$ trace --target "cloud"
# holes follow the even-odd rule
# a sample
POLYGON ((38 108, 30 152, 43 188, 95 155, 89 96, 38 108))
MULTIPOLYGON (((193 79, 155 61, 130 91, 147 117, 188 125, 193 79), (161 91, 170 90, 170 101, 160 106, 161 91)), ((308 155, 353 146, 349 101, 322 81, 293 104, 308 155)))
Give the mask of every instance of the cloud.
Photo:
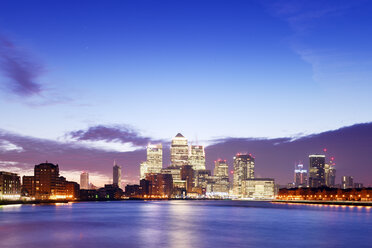
POLYGON ((21 152, 23 151, 23 148, 12 143, 6 140, 1 140, 0 138, 0 151, 4 151, 6 152, 10 151, 21 152))
POLYGON ((4 37, 0 36, 0 69, 8 80, 8 84, 7 85, 13 93, 20 96, 27 97, 35 95, 39 95, 43 90, 43 88, 38 79, 43 73, 45 71, 44 67, 24 51, 16 46, 16 45, 4 37))
MULTIPOLYGON (((136 146, 144 146, 151 142, 151 138, 141 136, 138 131, 128 126, 124 125, 116 125, 110 126, 99 125, 90 127, 86 130, 80 130, 71 132, 66 135, 76 141, 104 141, 109 142, 130 143, 136 146)), ((153 142, 158 142, 157 140, 153 142)))

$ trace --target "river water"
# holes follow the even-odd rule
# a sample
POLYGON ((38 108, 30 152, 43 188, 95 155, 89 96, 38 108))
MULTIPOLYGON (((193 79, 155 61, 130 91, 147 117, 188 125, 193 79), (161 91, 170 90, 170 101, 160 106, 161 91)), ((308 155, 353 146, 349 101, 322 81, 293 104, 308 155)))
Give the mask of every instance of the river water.
POLYGON ((81 248, 140 247, 170 247, 174 248, 223 247, 281 247, 356 247, 372 247, 372 208, 366 207, 352 207, 340 206, 288 204, 264 202, 225 201, 122 201, 118 202, 87 202, 63 204, 41 205, 16 205, 0 207, 0 248, 12 247, 35 248, 60 248, 77 247, 81 248))

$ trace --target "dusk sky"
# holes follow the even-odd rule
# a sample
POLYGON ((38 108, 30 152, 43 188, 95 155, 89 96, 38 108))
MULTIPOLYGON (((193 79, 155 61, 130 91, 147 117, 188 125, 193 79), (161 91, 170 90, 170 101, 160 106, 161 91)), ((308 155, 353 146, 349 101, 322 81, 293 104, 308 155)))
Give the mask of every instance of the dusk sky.
MULTIPOLYGON (((337 183, 342 175, 353 175, 356 181, 371 185, 372 163, 369 158, 372 151, 372 48, 372 1, 239 1, 235 0, 79 1, 37 1, 5 0, 0 2, 0 170, 14 170, 22 175, 32 173, 33 166, 46 160, 59 164, 63 176, 76 181, 81 170, 90 171, 92 182, 100 186, 110 180, 114 158, 123 166, 124 183, 134 183, 138 181, 140 162, 146 158, 144 147, 150 142, 163 142, 165 146, 179 131, 192 142, 207 145, 207 168, 212 169, 213 160, 220 157, 228 159, 232 168, 232 156, 237 152, 255 153, 258 176, 274 177, 278 183, 285 184, 292 181, 294 164, 301 161, 307 165, 309 153, 322 153, 323 148, 329 148, 329 153, 336 156, 337 183)), ((164 167, 170 164, 165 147, 164 167)))

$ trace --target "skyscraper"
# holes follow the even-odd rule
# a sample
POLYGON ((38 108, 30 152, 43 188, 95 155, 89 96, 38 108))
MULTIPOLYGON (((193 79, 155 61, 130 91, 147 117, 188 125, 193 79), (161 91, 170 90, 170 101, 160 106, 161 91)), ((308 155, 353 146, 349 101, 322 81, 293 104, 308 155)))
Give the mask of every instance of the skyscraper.
POLYGON ((141 163, 140 168, 140 179, 144 179, 145 178, 147 173, 160 173, 162 168, 162 144, 158 144, 154 145, 150 144, 147 147, 147 159, 146 161, 141 163))
POLYGON ((227 178, 229 177, 228 170, 228 165, 226 161, 227 160, 218 159, 218 160, 213 163, 215 163, 214 172, 214 176, 220 177, 223 178, 227 178))
POLYGON ((119 186, 117 187, 121 188, 121 167, 116 164, 116 161, 114 161, 113 174, 113 184, 119 186))
POLYGON ((82 172, 80 176, 80 189, 89 189, 89 173, 87 172, 82 172))
POLYGON ((335 166, 331 163, 327 164, 325 164, 325 183, 327 187, 335 187, 335 183, 336 171, 335 166))
POLYGON ((187 139, 180 133, 178 133, 172 140, 170 151, 171 151, 171 166, 181 167, 183 165, 187 165, 189 162, 189 158, 188 160, 189 154, 189 149, 187 139))
POLYGON ((354 184, 353 183, 353 177, 349 176, 342 176, 341 181, 341 185, 342 189, 344 189, 353 188, 354 184))
POLYGON ((310 155, 309 158, 310 162, 309 167, 309 186, 315 188, 323 186, 325 186, 325 155, 310 155))
POLYGON ((295 187, 307 187, 308 181, 307 177, 308 177, 307 169, 306 171, 303 167, 303 164, 299 164, 295 167, 294 176, 294 183, 295 187))
POLYGON ((205 155, 204 146, 195 145, 191 145, 189 155, 189 164, 192 166, 193 170, 205 170, 205 155))
POLYGON ((233 185, 233 189, 234 195, 239 196, 242 194, 242 181, 248 179, 254 179, 254 171, 255 163, 254 159, 251 155, 243 154, 237 154, 234 158, 234 168, 233 185))

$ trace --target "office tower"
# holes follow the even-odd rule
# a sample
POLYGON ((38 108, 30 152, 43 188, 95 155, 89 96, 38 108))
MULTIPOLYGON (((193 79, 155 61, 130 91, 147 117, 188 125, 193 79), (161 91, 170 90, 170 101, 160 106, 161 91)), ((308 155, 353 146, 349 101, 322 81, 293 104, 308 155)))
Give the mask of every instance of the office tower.
POLYGON ((194 171, 192 166, 190 165, 183 165, 181 169, 181 180, 184 180, 186 184, 185 186, 187 193, 192 192, 192 190, 194 186, 194 171))
POLYGON ((116 163, 116 161, 114 161, 113 172, 113 184, 119 187, 120 189, 121 187, 121 166, 118 166, 116 163))
POLYGON ((325 186, 325 155, 310 155, 309 158, 310 162, 309 167, 309 186, 313 188, 315 188, 325 186))
POLYGON ((254 179, 254 170, 255 164, 254 159, 251 155, 243 154, 237 154, 234 158, 234 166, 233 185, 233 189, 234 195, 239 196, 242 194, 241 185, 242 187, 242 181, 248 179, 254 179))
POLYGON ((303 164, 299 164, 295 167, 294 176, 294 186, 297 187, 307 187, 308 182, 307 179, 308 173, 307 175, 307 170, 304 169, 303 164))
POLYGON ((222 178, 227 178, 229 177, 228 170, 228 165, 226 161, 227 160, 222 160, 220 159, 214 162, 215 163, 214 172, 214 176, 216 176, 222 178))
POLYGON ((146 161, 141 163, 140 166, 140 179, 144 179, 147 173, 160 173, 162 168, 162 144, 158 144, 154 145, 150 144, 147 147, 147 159, 146 161))
POLYGON ((87 172, 82 172, 80 176, 80 188, 83 189, 89 189, 89 173, 87 172))
POLYGON ((35 195, 35 177, 33 176, 23 176, 22 179, 22 195, 26 196, 31 197, 35 195))
POLYGON ((191 144, 189 155, 189 164, 192 166, 193 170, 205 170, 205 155, 204 146, 192 145, 191 144))
POLYGON ((189 149, 187 140, 182 134, 178 133, 172 140, 171 145, 170 152, 171 150, 171 166, 180 167, 183 165, 187 165, 189 163, 188 159, 189 153, 189 149))
POLYGON ((0 174, 0 200, 17 200, 20 198, 21 192, 21 187, 20 178, 17 174, 8 172, 1 171, 0 174))
POLYGON ((266 178, 257 178, 253 179, 246 179, 242 181, 242 191, 241 196, 242 198, 253 199, 273 199, 275 194, 275 186, 274 179, 266 178))
POLYGON ((154 173, 150 173, 146 174, 146 180, 141 180, 141 184, 146 186, 145 183, 147 180, 148 184, 148 194, 152 197, 156 196, 165 197, 170 197, 172 194, 173 188, 173 184, 172 175, 168 174, 154 173))
POLYGON ((341 187, 342 189, 346 189, 353 188, 354 184, 353 186, 353 177, 349 176, 342 176, 341 181, 341 187))
POLYGON ((335 187, 335 183, 336 171, 335 166, 332 164, 325 164, 325 185, 328 187, 335 187))
POLYGON ((59 179, 59 166, 51 163, 45 162, 47 163, 42 163, 38 165, 35 165, 34 171, 35 183, 35 197, 38 199, 47 199, 62 198, 62 195, 57 194, 60 193, 61 185, 64 181, 59 179))

